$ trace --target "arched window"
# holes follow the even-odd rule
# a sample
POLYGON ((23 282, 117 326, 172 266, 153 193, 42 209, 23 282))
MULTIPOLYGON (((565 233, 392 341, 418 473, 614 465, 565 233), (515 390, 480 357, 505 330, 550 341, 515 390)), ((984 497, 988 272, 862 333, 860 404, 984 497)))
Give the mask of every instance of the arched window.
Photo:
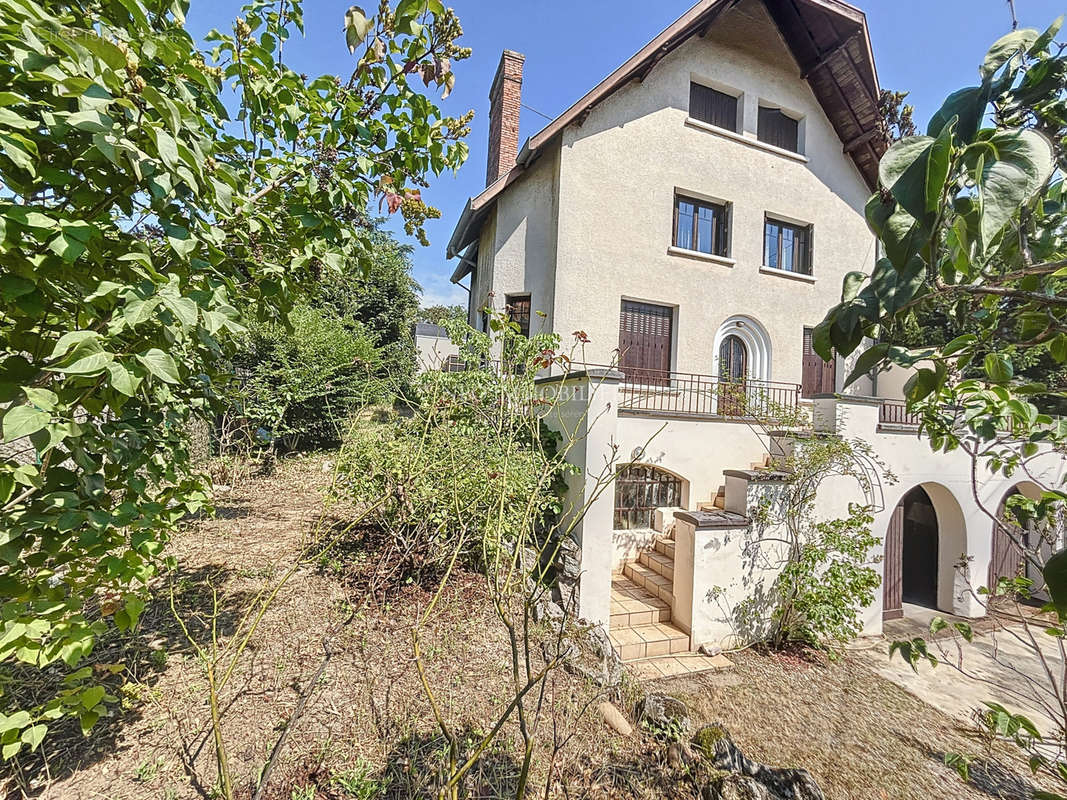
POLYGON ((769 335, 761 323, 746 315, 735 315, 725 320, 718 329, 712 342, 713 364, 713 374, 723 381, 736 380, 741 377, 746 381, 771 381, 771 344, 769 335))
POLYGON ((655 509, 661 507, 681 506, 682 500, 682 480, 675 475, 652 466, 644 465, 630 465, 620 469, 615 482, 615 503, 614 526, 615 530, 634 529, 651 529, 655 509))
POLYGON ((726 381, 741 382, 747 377, 748 365, 748 351, 743 341, 738 336, 730 334, 724 337, 721 343, 719 351, 719 378, 726 381))

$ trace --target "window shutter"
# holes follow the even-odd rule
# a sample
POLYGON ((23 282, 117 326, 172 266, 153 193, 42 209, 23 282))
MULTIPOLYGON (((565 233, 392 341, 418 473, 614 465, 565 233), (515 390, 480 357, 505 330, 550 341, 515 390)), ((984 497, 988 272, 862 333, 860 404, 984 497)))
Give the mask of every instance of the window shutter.
POLYGON ((814 351, 812 338, 814 331, 810 328, 804 328, 803 335, 802 362, 802 396, 808 398, 821 394, 833 393, 836 389, 836 359, 832 358, 830 362, 824 361, 819 354, 814 351))
POLYGON ((645 383, 669 383, 669 377, 672 336, 673 310, 669 307, 634 301, 623 300, 621 306, 619 345, 620 356, 619 367, 630 380, 645 383))
POLYGON ((737 114, 738 98, 730 95, 696 83, 691 83, 689 115, 693 118, 737 133, 737 114))
POLYGON ((758 111, 757 138, 767 144, 794 152, 798 152, 799 146, 798 141, 799 121, 788 116, 779 109, 760 106, 758 111))

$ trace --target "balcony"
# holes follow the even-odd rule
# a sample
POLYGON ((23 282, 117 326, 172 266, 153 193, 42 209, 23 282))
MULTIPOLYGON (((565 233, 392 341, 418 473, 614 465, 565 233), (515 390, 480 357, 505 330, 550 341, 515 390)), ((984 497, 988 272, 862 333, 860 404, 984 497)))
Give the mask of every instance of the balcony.
POLYGON ((908 412, 905 401, 883 400, 879 412, 879 426, 914 428, 919 427, 921 417, 917 414, 908 412))
POLYGON ((799 410, 801 390, 800 384, 767 381, 747 380, 733 382, 702 374, 637 368, 624 368, 625 378, 620 387, 620 411, 624 413, 702 418, 763 419, 776 422, 787 421, 799 410))

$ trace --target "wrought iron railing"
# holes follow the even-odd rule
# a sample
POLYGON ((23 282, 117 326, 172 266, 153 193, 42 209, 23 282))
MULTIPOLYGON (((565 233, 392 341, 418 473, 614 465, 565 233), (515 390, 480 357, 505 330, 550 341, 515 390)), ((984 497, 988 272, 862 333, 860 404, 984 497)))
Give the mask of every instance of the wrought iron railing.
POLYGON ((904 426, 918 426, 920 423, 920 416, 915 413, 908 412, 906 403, 902 401, 887 400, 883 400, 880 408, 879 419, 880 424, 904 426))
POLYGON ((764 418, 778 420, 796 411, 799 406, 801 388, 800 384, 754 380, 726 381, 710 375, 629 367, 620 369, 626 376, 620 388, 620 410, 634 412, 661 413, 698 417, 764 418))

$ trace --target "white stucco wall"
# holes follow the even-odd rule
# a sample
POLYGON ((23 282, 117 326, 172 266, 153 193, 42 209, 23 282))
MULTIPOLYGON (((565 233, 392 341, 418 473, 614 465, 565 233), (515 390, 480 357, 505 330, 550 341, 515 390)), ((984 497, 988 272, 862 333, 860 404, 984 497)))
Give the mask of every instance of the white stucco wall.
MULTIPOLYGON (((873 532, 884 540, 893 511, 906 493, 917 486, 922 486, 933 502, 938 524, 938 546, 937 606, 940 610, 964 616, 980 616, 983 612, 981 605, 970 593, 986 585, 992 546, 993 523, 984 510, 996 514, 999 503, 1014 487, 1028 479, 1022 472, 1009 477, 991 472, 980 463, 976 471, 977 480, 972 483, 970 458, 959 449, 950 453, 933 453, 927 440, 912 432, 878 426, 878 403, 857 399, 819 401, 829 407, 822 416, 836 420, 835 431, 845 438, 860 438, 867 441, 886 469, 896 477, 896 483, 883 482, 881 509, 875 516, 873 532), (962 581, 956 565, 966 559, 969 583, 962 581)), ((1046 485, 1062 485, 1066 463, 1059 454, 1048 453, 1029 464, 1030 475, 1046 485)), ((880 630, 884 598, 879 591, 875 605, 868 610, 866 624, 867 631, 880 630)), ((826 503, 833 501, 833 492, 820 497, 820 514, 830 516, 826 503)), ((879 547, 875 555, 881 556, 885 548, 879 547)))
POLYGON ((761 462, 767 451, 767 439, 743 422, 714 419, 686 420, 622 414, 618 420, 616 438, 620 454, 626 461, 631 458, 635 448, 642 447, 645 453, 638 461, 664 469, 680 477, 688 483, 686 509, 695 509, 699 503, 713 500, 720 485, 725 485, 724 469, 749 469, 752 463, 761 462))
POLYGON ((417 354, 417 367, 419 371, 439 370, 451 355, 459 355, 459 345, 453 342, 448 337, 417 335, 414 337, 417 354))
POLYGON ((706 38, 694 37, 661 61, 643 82, 633 82, 593 109, 583 124, 565 130, 560 158, 560 206, 554 324, 558 331, 587 330, 591 361, 609 361, 617 344, 621 298, 652 302, 675 307, 674 369, 703 373, 714 372, 716 332, 729 316, 746 315, 764 325, 771 339, 771 379, 800 382, 803 327, 816 325, 839 298, 843 276, 849 270, 874 268, 874 242, 861 213, 869 192, 773 24, 760 3, 748 1, 721 16, 706 38), (803 115, 806 162, 687 124, 691 78, 743 92, 745 139, 755 140, 756 108, 760 99, 803 115), (737 262, 732 266, 670 253, 675 191, 732 202, 731 257, 737 262), (814 225, 813 283, 782 273, 761 272, 765 213, 814 225))
POLYGON ((553 329, 554 288, 557 245, 556 237, 558 213, 558 177, 559 163, 558 147, 541 157, 513 184, 500 196, 481 233, 478 270, 472 280, 472 292, 475 300, 471 322, 476 323, 478 310, 486 306, 502 310, 508 294, 531 294, 531 332, 553 329))

